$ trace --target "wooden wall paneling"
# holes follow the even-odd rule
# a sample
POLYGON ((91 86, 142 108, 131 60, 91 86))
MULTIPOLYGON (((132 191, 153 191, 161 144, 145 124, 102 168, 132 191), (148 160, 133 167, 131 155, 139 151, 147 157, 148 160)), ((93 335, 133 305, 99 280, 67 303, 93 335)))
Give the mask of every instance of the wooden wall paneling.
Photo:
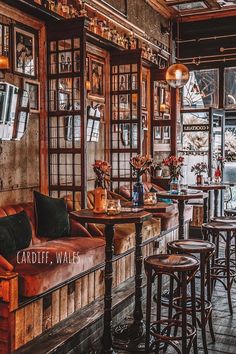
POLYGON ((81 295, 82 307, 86 306, 89 302, 88 295, 89 297, 88 290, 88 279, 89 281, 88 275, 86 275, 81 278, 82 279, 81 288, 81 295))
POLYGON ((135 261, 134 252, 132 252, 131 255, 131 277, 135 276, 134 275, 135 261))
POLYGON ((75 309, 76 311, 80 309, 82 305, 82 299, 81 294, 82 296, 82 291, 81 287, 82 285, 82 281, 80 277, 79 279, 75 281, 75 309))
POLYGON ((52 326, 53 326, 59 322, 60 320, 60 289, 53 291, 52 296, 52 326))
POLYGON ((113 261, 113 279, 112 286, 114 289, 117 285, 117 261, 113 261))
POLYGON ((121 257, 123 258, 120 258, 120 281, 121 283, 125 281, 125 274, 126 276, 125 267, 125 257, 121 257))
POLYGON ((24 337, 25 335, 25 308, 20 308, 22 309, 17 310, 15 316, 15 350, 24 345, 25 343, 24 337))
POLYGON ((73 282, 68 285, 68 316, 72 314, 75 310, 75 282, 73 282))
MULTIPOLYGON (((43 299, 39 299, 33 303, 34 307, 33 312, 33 322, 34 334, 33 332, 34 338, 41 334, 42 332, 43 314, 43 299)), ((52 295, 52 327, 55 323, 56 324, 54 320, 53 322, 53 309, 55 306, 55 297, 53 297, 54 292, 52 295)))
POLYGON ((51 328, 52 326, 52 294, 50 293, 46 295, 43 298, 43 324, 42 322, 43 331, 44 331, 51 328))
POLYGON ((121 260, 119 259, 115 262, 117 262, 117 268, 116 266, 117 272, 116 276, 117 282, 117 287, 121 282, 121 260))
MULTIPOLYGON (((95 271, 95 298, 98 298, 104 295, 104 269, 102 268, 95 271)), ((114 275, 115 282, 113 284, 114 288, 116 285, 116 272, 114 275)), ((115 266, 113 265, 114 268, 116 268, 117 264, 115 261, 116 265, 115 266)))
POLYGON ((24 339, 25 343, 26 343, 33 339, 34 335, 34 305, 35 304, 31 303, 25 307, 25 319, 24 330, 25 334, 24 335, 24 339))
POLYGON ((92 272, 88 274, 88 303, 90 303, 94 301, 95 297, 95 279, 94 272, 92 272))
POLYGON ((68 312, 68 285, 66 285, 60 289, 60 321, 66 318, 67 318, 68 312))

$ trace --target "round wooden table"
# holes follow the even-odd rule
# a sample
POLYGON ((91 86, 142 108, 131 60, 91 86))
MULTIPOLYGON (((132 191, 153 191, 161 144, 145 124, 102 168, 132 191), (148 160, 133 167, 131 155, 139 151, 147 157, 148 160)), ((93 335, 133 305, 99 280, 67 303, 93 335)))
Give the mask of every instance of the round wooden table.
POLYGON ((214 217, 218 216, 219 202, 219 192, 226 189, 228 185, 226 184, 220 184, 222 183, 216 184, 213 183, 209 184, 198 185, 196 184, 187 186, 190 187, 188 188, 200 190, 208 193, 208 198, 210 202, 210 197, 209 193, 212 191, 214 191, 214 217))
POLYGON ((152 214, 145 211, 133 212, 123 212, 117 215, 109 216, 106 214, 96 214, 92 211, 88 209, 84 209, 84 210, 72 212, 70 214, 72 218, 83 224, 88 223, 104 224, 105 228, 104 235, 106 244, 105 249, 105 278, 104 313, 104 324, 102 340, 102 348, 101 353, 110 354, 114 354, 112 334, 112 293, 113 271, 113 267, 112 263, 113 257, 113 242, 115 229, 115 225, 132 223, 135 224, 136 235, 135 236, 136 241, 135 250, 135 303, 133 315, 134 319, 132 326, 132 332, 133 334, 137 333, 137 336, 143 333, 144 325, 143 321, 142 302, 142 230, 143 222, 151 218, 152 214))
POLYGON ((198 199, 202 198, 205 202, 204 203, 204 218, 206 217, 207 213, 207 207, 208 203, 207 202, 208 196, 207 194, 200 191, 195 191, 187 190, 187 193, 181 193, 175 194, 168 191, 158 191, 157 193, 157 197, 160 198, 172 199, 177 200, 178 204, 179 220, 179 239, 183 239, 185 238, 184 225, 184 217, 185 203, 189 200, 194 199, 198 199))

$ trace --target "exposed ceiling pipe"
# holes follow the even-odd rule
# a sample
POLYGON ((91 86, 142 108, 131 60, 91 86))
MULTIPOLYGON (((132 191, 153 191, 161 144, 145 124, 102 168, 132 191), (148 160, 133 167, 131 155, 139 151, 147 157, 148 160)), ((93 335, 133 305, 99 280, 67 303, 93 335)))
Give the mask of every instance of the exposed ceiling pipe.
POLYGON ((207 37, 196 38, 192 39, 184 40, 176 40, 176 42, 180 43, 197 42, 211 40, 213 40, 227 38, 231 38, 236 37, 236 34, 231 34, 227 35, 223 35, 207 37))

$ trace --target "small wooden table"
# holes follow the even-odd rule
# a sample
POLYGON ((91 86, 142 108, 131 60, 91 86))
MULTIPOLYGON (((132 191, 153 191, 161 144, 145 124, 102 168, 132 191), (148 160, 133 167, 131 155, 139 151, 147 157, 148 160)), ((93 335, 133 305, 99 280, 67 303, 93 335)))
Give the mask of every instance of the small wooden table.
POLYGON ((168 191, 161 191, 157 192, 157 196, 158 198, 162 198, 173 199, 178 201, 179 222, 179 239, 183 239, 185 238, 184 225, 184 215, 185 205, 186 201, 193 199, 198 199, 203 198, 201 199, 206 200, 206 202, 204 202, 204 214, 206 218, 207 213, 207 200, 208 196, 207 194, 200 191, 192 191, 192 193, 189 189, 185 194, 183 193, 175 194, 168 191))
POLYGON ((208 198, 210 202, 210 194, 209 196, 210 191, 214 191, 214 217, 216 217, 218 216, 219 200, 219 191, 221 190, 225 190, 227 186, 226 184, 211 184, 213 183, 209 184, 198 185, 196 184, 187 186, 190 187, 188 188, 200 190, 208 193, 208 198))
POLYGON ((143 326, 142 297, 142 250, 141 246, 142 242, 142 230, 143 222, 151 218, 153 215, 145 211, 133 212, 123 212, 117 215, 109 216, 106 214, 96 214, 90 210, 87 209, 76 212, 71 212, 70 214, 72 218, 83 224, 86 223, 90 223, 105 224, 105 230, 104 234, 106 243, 105 250, 105 284, 104 307, 104 326, 102 340, 102 349, 101 353, 108 354, 114 354, 112 334, 112 292, 113 270, 112 259, 113 261, 113 242, 115 229, 115 225, 131 223, 135 224, 136 235, 135 256, 135 303, 133 315, 134 319, 133 327, 137 328, 137 333, 143 326))

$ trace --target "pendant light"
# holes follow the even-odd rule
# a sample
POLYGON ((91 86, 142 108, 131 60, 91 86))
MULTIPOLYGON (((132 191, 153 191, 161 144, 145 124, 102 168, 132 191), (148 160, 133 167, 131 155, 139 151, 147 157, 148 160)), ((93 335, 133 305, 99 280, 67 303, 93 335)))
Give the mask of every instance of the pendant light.
MULTIPOLYGON (((166 72, 166 80, 169 85, 174 88, 180 88, 182 87, 188 82, 189 78, 189 72, 188 68, 184 65, 179 63, 175 63, 168 67, 167 71, 166 72)), ((177 57, 179 57, 179 22, 177 22, 177 41, 178 39, 177 46, 177 57)))

